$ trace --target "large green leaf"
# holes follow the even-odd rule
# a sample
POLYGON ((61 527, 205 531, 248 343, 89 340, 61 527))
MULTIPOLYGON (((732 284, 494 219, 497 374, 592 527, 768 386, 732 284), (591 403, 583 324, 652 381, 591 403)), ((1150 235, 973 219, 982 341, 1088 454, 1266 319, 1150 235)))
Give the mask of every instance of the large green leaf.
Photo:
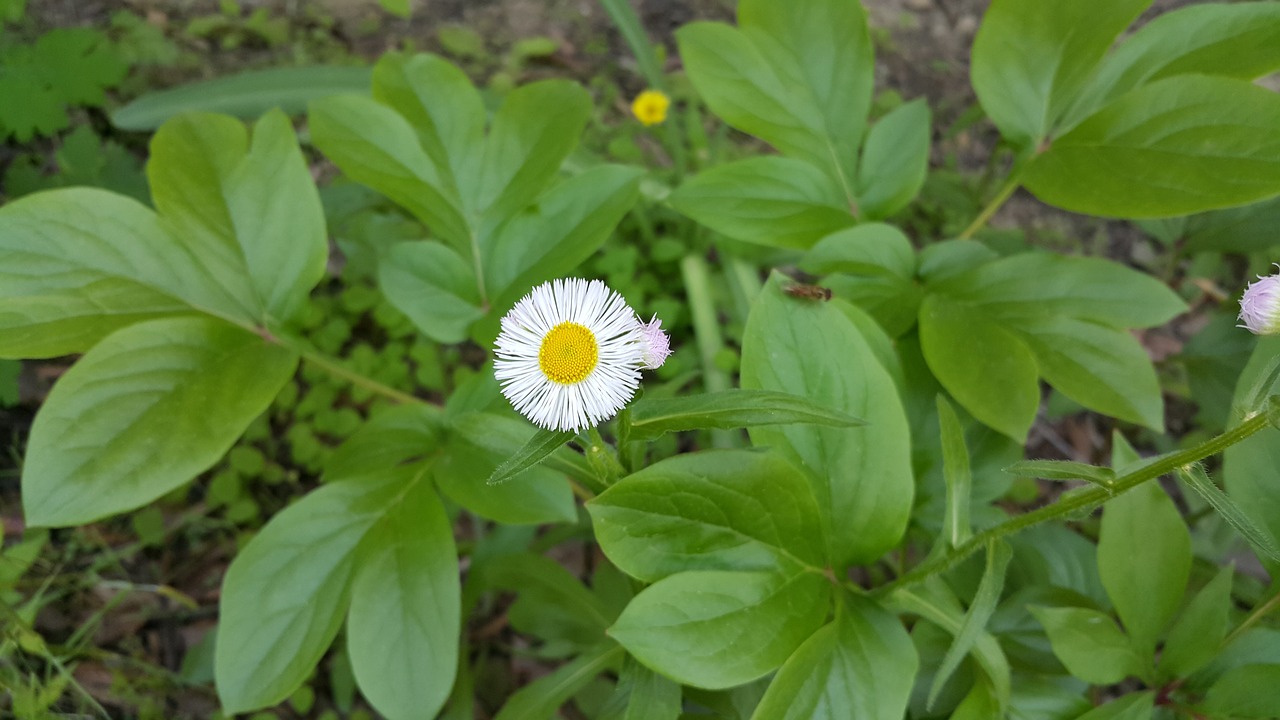
POLYGON ((268 325, 293 319, 324 272, 328 254, 327 235, 319 197, 287 116, 274 110, 257 122, 250 138, 242 122, 225 116, 192 114, 182 116, 163 125, 153 138, 147 172, 154 202, 168 228, 233 295, 247 301, 255 319, 268 325), (240 284, 248 282, 248 296, 240 284))
POLYGON ((451 248, 439 242, 417 241, 396 244, 379 261, 379 284, 388 301, 407 316, 427 336, 441 343, 459 343, 466 339, 470 325, 485 315, 471 266, 451 248))
POLYGON ((974 39, 970 79, 984 110, 1006 137, 1024 147, 1032 147, 1052 132, 1056 122, 1088 81, 1094 68, 1118 35, 1150 4, 1151 0, 1074 0, 1065 3, 1054 0, 993 0, 974 39))
POLYGON ((1280 6, 1266 2, 1249 2, 1240 4, 1212 3, 1193 5, 1162 14, 1140 28, 1102 61, 1064 123, 1068 127, 1102 105, 1145 83, 1180 74, 1199 74, 1232 77, 1250 80, 1280 69, 1280 6))
MULTIPOLYGON (((1223 481, 1228 493, 1254 522, 1269 532, 1273 539, 1280 538, 1280 430, 1267 428, 1227 449, 1224 454, 1223 481)), ((1232 413, 1232 421, 1237 423, 1242 405, 1265 370, 1280 353, 1280 337, 1261 337, 1238 382, 1232 402, 1238 409, 1232 413)))
POLYGON ((807 248, 826 235, 851 225, 855 222, 848 199, 830 177, 809 163, 786 157, 769 156, 747 159, 716 166, 684 182, 670 198, 672 205, 683 214, 716 231, 743 241, 785 248, 807 248))
POLYGON ((746 0, 739 5, 740 29, 717 23, 691 23, 676 32, 680 53, 692 83, 713 111, 732 126, 759 137, 785 153, 814 165, 838 180, 845 195, 852 199, 858 147, 863 137, 873 86, 873 53, 865 13, 860 3, 847 0, 816 0, 801 6, 757 0, 746 0))
POLYGON ((928 295, 921 304, 919 312, 919 331, 922 351, 931 371, 954 398, 979 421, 1017 440, 1024 439, 1036 415, 1040 398, 1038 383, 1039 368, 1031 351, 1024 341, 970 305, 958 303, 937 295, 928 295))
POLYGON ((143 205, 122 196, 94 189, 68 188, 30 195, 0 208, 0 357, 18 358, 47 357, 84 352, 113 331, 139 321, 197 310, 228 317, 247 324, 254 317, 241 293, 229 294, 214 275, 165 229, 161 219, 143 205))
POLYGON ((1254 718, 1261 720, 1277 717, 1280 713, 1280 664, 1254 664, 1237 667, 1225 673, 1210 689, 1204 701, 1197 710, 1211 717, 1254 718))
POLYGON ((825 547, 817 506, 805 478, 796 468, 776 456, 741 450, 703 452, 676 456, 623 479, 587 504, 599 544, 611 561, 626 573, 650 582, 687 570, 784 570, 815 569, 825 566, 825 547))
POLYGON ((463 70, 439 57, 428 54, 407 55, 393 52, 382 56, 373 70, 372 94, 375 99, 392 108, 411 123, 422 147, 433 163, 444 183, 457 191, 467 212, 474 213, 473 201, 479 176, 486 116, 482 98, 463 70))
POLYGON ((1098 543, 1098 563, 1101 579, 1116 610, 1144 663, 1149 663, 1158 639, 1180 606, 1190 572, 1191 550, 1189 531, 1175 505, 1157 482, 1147 482, 1109 501, 1104 508, 1098 543))
POLYGON ((943 386, 979 420, 1019 441, 1026 435, 1039 403, 1038 377, 1042 376, 1070 398, 1102 412, 1155 428, 1163 427, 1163 403, 1154 371, 1144 350, 1125 329, 1161 324, 1185 309, 1185 305, 1168 287, 1153 278, 1105 260, 1059 256, 1045 253, 1025 253, 980 264, 969 270, 929 284, 920 312, 920 336, 925 358, 943 386))
POLYGON ((590 96, 580 84, 566 80, 546 80, 523 86, 509 93, 493 119, 485 146, 478 180, 468 204, 491 225, 499 224, 534 201, 558 172, 563 161, 577 144, 592 110, 590 96))
POLYGON ((902 105, 887 114, 874 125, 868 134, 860 161, 857 184, 858 214, 869 219, 878 219, 890 216, 903 208, 916 197, 924 183, 928 166, 931 135, 931 118, 929 108, 922 98, 902 105))
POLYGON ((869 422, 866 427, 848 428, 795 425, 751 428, 750 433, 755 444, 777 448, 796 462, 810 479, 830 545, 829 557, 838 567, 853 562, 870 562, 898 543, 905 528, 913 497, 909 428, 894 382, 856 326, 833 304, 792 298, 783 293, 784 277, 775 274, 753 304, 744 334, 741 383, 744 388, 782 391, 835 407, 869 422))
POLYGON ((461 615, 458 561, 450 519, 429 483, 419 481, 404 491, 369 530, 356 552, 355 564, 357 568, 351 589, 347 647, 354 675, 362 693, 381 714, 393 720, 432 716, 447 700, 456 674, 461 615))
POLYGON ((777 673, 753 715, 757 720, 900 720, 904 715, 918 664, 916 650, 899 620, 871 601, 847 595, 834 621, 816 632, 798 648, 777 673))
POLYGON ((350 598, 358 551, 364 537, 424 477, 422 468, 405 467, 327 484, 275 516, 232 562, 224 579, 216 647, 215 674, 219 696, 228 712, 241 712, 276 704, 293 692, 308 677, 338 631, 350 598))
POLYGON ((1072 211, 1112 217, 1139 218, 1173 216, 1245 204, 1280 194, 1280 142, 1273 130, 1280 122, 1280 95, 1245 80, 1195 75, 1181 75, 1160 80, 1119 97, 1057 139, 1031 162, 1022 178, 1027 188, 1044 202, 1072 211))
POLYGON ((290 351, 268 344, 256 335, 214 319, 179 317, 136 324, 114 333, 91 349, 54 387, 33 424, 23 471, 23 506, 29 526, 59 526, 81 524, 141 506, 192 479, 223 456, 253 419, 264 411, 284 383, 292 377, 298 358, 290 351))
POLYGON ((1214 251, 1246 254, 1266 250, 1280 244, 1273 230, 1280 222, 1280 196, 1247 206, 1210 212, 1187 218, 1185 238, 1187 252, 1199 252, 1214 251))
POLYGON ((354 96, 339 96, 315 101, 310 105, 309 120, 313 143, 349 177, 380 192, 407 210, 467 258, 471 253, 471 229, 464 215, 459 193, 442 179, 440 170, 420 144, 418 131, 391 108, 366 97, 354 96))
POLYGON ((537 281, 571 272, 589 258, 611 234, 617 224, 639 198, 640 169, 602 164, 558 185, 538 198, 537 202, 515 215, 482 244, 486 288, 496 307, 504 308, 512 304, 537 281))
POLYGON ((753 680, 779 667, 825 620, 832 586, 822 574, 806 571, 787 573, 764 571, 699 571, 674 574, 643 590, 630 604, 608 632, 641 662, 683 684, 712 689, 727 688, 753 680))
POLYGON ((908 238, 896 227, 880 223, 865 223, 822 238, 802 259, 800 267, 808 272, 828 276, 822 281, 840 297, 854 303, 869 313, 892 335, 899 336, 915 324, 922 291, 916 276, 916 253, 908 238))
POLYGON ((1032 607, 1031 611, 1044 626, 1053 647, 1053 651, 1072 675, 1093 684, 1108 685, 1118 682, 1128 676, 1141 673, 1150 660, 1142 660, 1135 652, 1129 637, 1124 634, 1109 615, 1089 608, 1063 607, 1058 608, 1032 607))

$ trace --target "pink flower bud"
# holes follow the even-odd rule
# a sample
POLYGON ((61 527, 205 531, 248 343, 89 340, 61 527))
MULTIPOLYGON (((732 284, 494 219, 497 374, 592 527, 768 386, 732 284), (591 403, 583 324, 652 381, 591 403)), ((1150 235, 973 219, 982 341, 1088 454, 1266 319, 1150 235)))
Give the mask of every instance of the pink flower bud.
POLYGON ((643 362, 642 369, 657 369, 663 365, 667 357, 671 355, 669 340, 668 336, 661 330, 661 320, 654 315, 648 323, 641 322, 640 327, 643 337, 642 348, 643 362))
POLYGON ((1241 326, 1258 335, 1269 335, 1280 334, 1280 275, 1258 276, 1258 281, 1248 285, 1240 301, 1241 309, 1238 319, 1244 322, 1241 326))

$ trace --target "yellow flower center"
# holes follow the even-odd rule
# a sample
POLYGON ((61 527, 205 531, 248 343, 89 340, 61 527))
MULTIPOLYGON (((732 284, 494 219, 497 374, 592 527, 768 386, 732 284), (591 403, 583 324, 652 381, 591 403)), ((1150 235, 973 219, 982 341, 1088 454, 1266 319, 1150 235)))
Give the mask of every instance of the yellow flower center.
POLYGON ((576 384, 586 379, 598 363, 598 345, 593 333, 585 326, 572 322, 565 321, 555 326, 544 336, 539 353, 539 365, 544 375, 553 382, 566 385, 576 384))

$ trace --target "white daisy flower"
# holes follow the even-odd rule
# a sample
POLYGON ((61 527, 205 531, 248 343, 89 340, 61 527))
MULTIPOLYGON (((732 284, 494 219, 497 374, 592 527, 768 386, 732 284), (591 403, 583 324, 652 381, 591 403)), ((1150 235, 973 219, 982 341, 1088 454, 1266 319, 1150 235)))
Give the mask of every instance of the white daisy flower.
POLYGON ((559 431, 579 431, 610 419, 631 400, 637 388, 648 345, 641 322, 622 297, 601 282, 572 278, 543 283, 523 298, 501 319, 501 330, 495 344, 495 373, 504 395, 520 413, 542 428, 559 431))

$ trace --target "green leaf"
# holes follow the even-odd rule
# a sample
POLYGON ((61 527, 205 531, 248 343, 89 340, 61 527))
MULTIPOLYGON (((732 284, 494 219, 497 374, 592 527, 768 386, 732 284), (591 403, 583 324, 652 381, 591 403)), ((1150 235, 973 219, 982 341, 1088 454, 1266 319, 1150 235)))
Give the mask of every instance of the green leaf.
POLYGON ((803 397, 772 391, 733 389, 691 396, 664 398, 641 398, 631 405, 630 440, 651 440, 667 433, 708 428, 729 429, 767 425, 794 424, 809 424, 837 427, 852 427, 864 425, 863 421, 803 397))
POLYGON ((167 123, 153 136, 147 172, 154 202, 171 232, 194 251, 202 264, 240 301, 255 320, 270 325, 294 319, 324 272, 329 253, 324 216, 317 191, 287 116, 273 110, 255 124, 251 139, 242 123, 227 116, 188 114, 167 123))
POLYGON ((559 171, 561 164, 578 142, 592 109, 590 97, 580 84, 565 80, 546 80, 523 86, 509 93, 493 119, 481 162, 479 178, 467 205, 485 218, 487 224, 497 225, 533 202, 559 171))
POLYGON ((276 107, 291 115, 300 115, 311 101, 333 95, 367 92, 371 72, 365 67, 339 66, 311 66, 306 67, 287 67, 248 71, 217 78, 189 83, 170 89, 147 92, 113 112, 110 117, 112 124, 121 130, 136 131, 154 130, 175 117, 188 113, 223 113, 243 119, 257 118, 276 107))
MULTIPOLYGON (((964 631, 965 623, 964 614, 956 599, 941 581, 936 581, 917 588, 899 588, 889 595, 886 602, 891 611, 917 615, 956 637, 964 631)), ((998 641, 987 631, 979 629, 971 650, 974 659, 984 672, 991 686, 998 709, 1008 707, 1011 693, 1011 675, 1009 663, 998 641)))
POLYGON ((588 648, 604 640, 604 633, 616 616, 572 574, 557 562, 545 556, 528 553, 519 553, 486 560, 478 570, 483 587, 518 593, 517 601, 509 611, 512 623, 520 630, 537 636, 545 641, 566 640, 588 648))
POLYGON ((1170 631, 1160 657, 1160 671, 1170 679, 1186 678, 1213 659, 1219 652, 1228 627, 1234 568, 1229 566, 1221 569, 1196 595, 1182 612, 1170 631))
POLYGON ((819 511, 803 475, 795 468, 777 456, 743 450, 702 452, 672 457, 623 479, 587 504, 599 544, 610 560, 627 574, 649 582, 688 570, 810 570, 825 566, 825 542, 820 530, 819 511))
MULTIPOLYGON (((422 147, 430 158, 446 185, 457 190, 464 205, 469 202, 478 184, 484 137, 486 114, 480 94, 463 71, 440 57, 428 54, 406 55, 393 52, 381 56, 373 71, 372 95, 379 102, 389 106, 411 123, 422 147)), ((476 209, 466 205, 468 213, 476 209)))
POLYGON ((614 165, 602 165, 586 171, 558 185, 538 198, 537 202, 518 213, 486 240, 482 249, 486 286, 496 308, 504 308, 514 304, 532 285, 547 278, 561 276, 576 269, 597 250, 639 198, 640 169, 614 165))
POLYGON ((379 285, 389 302, 406 315, 425 335, 441 343, 458 343, 467 339, 470 325, 486 314, 475 283, 474 270, 453 250, 440 242, 418 241, 395 244, 379 261, 379 285))
POLYGON ((496 485, 509 481, 520 473, 536 465, 577 435, 571 431, 555 431, 539 428, 529 440, 513 455, 501 464, 492 472, 487 480, 486 485, 496 485))
POLYGON ((932 707, 946 682, 959 666, 960 662, 971 652, 995 609, 1004 587, 1005 575, 1012 553, 1007 543, 997 540, 989 543, 985 569, 977 590, 960 627, 955 633, 955 638, 935 673, 929 692, 927 706, 932 707))
POLYGON ((1211 688, 1198 710, 1214 717, 1247 718, 1273 718, 1280 714, 1280 664, 1256 664, 1236 667, 1223 674, 1211 688))
POLYGON ((471 253, 471 231, 463 214, 461 201, 456 190, 445 183, 437 166, 419 143, 419 134, 406 120, 392 109, 368 98, 351 95, 326 98, 310 103, 309 122, 313 143, 349 177, 376 190, 407 210, 460 253, 469 257, 471 253))
POLYGON ((1124 634, 1109 615, 1089 608, 1062 607, 1058 608, 1030 607, 1031 611, 1045 628, 1053 648, 1054 653, 1072 675, 1092 684, 1109 685, 1118 682, 1128 676, 1142 673, 1146 663, 1137 655, 1129 637, 1124 634))
POLYGON ((608 632, 642 663, 683 684, 710 689, 728 688, 758 678, 782 665, 794 650, 824 622, 830 598, 831 585, 822 575, 804 571, 787 574, 763 571, 699 571, 674 574, 644 589, 630 604, 608 632))
POLYGON ((421 477, 421 469, 401 468, 325 485, 275 516, 233 560, 224 579, 216 646, 215 673, 219 697, 226 711, 236 713, 274 705, 290 695, 308 677, 338 631, 350 597, 358 549, 365 536, 421 477))
POLYGON ((1280 69, 1280 8, 1270 3, 1216 3, 1190 6, 1161 14, 1137 30, 1100 64, 1065 124, 1070 127, 1077 120, 1134 88, 1167 77, 1192 73, 1252 80, 1280 69))
POLYGON ((873 88, 873 50, 864 9, 860 3, 826 0, 809 3, 803 8, 756 0, 749 0, 739 5, 740 30, 718 23, 690 23, 676 33, 681 56, 691 81, 711 109, 731 126, 761 138, 785 154, 804 160, 839 180, 847 196, 852 193, 858 147, 863 136, 873 88))
POLYGON ((366 475, 370 468, 391 468, 424 462, 439 449, 442 438, 442 414, 436 406, 423 403, 394 406, 378 411, 353 434, 329 455, 324 468, 326 482, 333 482, 366 475))
POLYGON ((937 295, 927 295, 921 304, 919 314, 919 329, 922 351, 931 371, 954 398, 979 421, 1016 440, 1024 439, 1034 419, 1039 405, 1038 366, 1030 349, 1018 336, 1005 329, 971 306, 956 303, 937 295))
POLYGON ((180 317, 136 324, 115 333, 92 348, 55 385, 32 426, 23 473, 22 493, 25 518, 30 526, 64 526, 82 524, 140 506, 189 481, 223 456, 253 419, 264 411, 281 387, 292 377, 298 358, 290 351, 268 344, 256 335, 215 320, 180 317))
POLYGON ((964 542, 971 536, 970 511, 970 501, 972 482, 972 473, 968 451, 965 442, 963 429, 951 405, 942 394, 937 394, 936 402, 939 419, 943 461, 943 473, 946 486, 946 515, 944 521, 943 535, 954 549, 964 542))
POLYGON ((819 629, 802 644, 780 669, 752 717, 761 720, 808 720, 812 719, 847 720, 898 719, 904 716, 918 664, 917 652, 900 621, 870 600, 846 595, 834 621, 819 629))
POLYGON ((1280 221, 1280 197, 1241 207, 1215 211, 1187 218, 1185 237, 1185 246, 1188 253, 1201 252, 1231 252, 1245 254, 1266 250, 1279 244, 1272 230, 1280 221))
POLYGON ((1098 259, 1065 257, 1044 253, 1026 253, 977 265, 964 272, 931 282, 920 312, 920 335, 926 361, 943 386, 977 419, 1020 441, 1034 418, 1040 395, 1036 379, 1041 375, 1069 397, 1108 414, 1157 428, 1163 426, 1163 408, 1159 386, 1146 353, 1125 328, 1162 324, 1187 307, 1163 282, 1111 262, 1098 259))
MULTIPOLYGON (((1280 430, 1267 428, 1226 449, 1224 453, 1223 481, 1227 492, 1245 512, 1273 538, 1280 538, 1280 430)), ((1233 403, 1236 409, 1232 414, 1232 423, 1238 422, 1241 413, 1255 410, 1245 407, 1254 387, 1264 375, 1275 358, 1280 357, 1280 337, 1260 337, 1236 387, 1233 403)))
POLYGON ((1117 473, 1111 468, 1096 466, 1080 462, 1056 460, 1024 460, 1016 463, 1004 469, 1005 472, 1018 476, 1051 480, 1066 480, 1081 479, 1102 487, 1112 487, 1117 473))
POLYGON ((1133 692, 1111 701, 1079 716, 1076 720, 1151 720, 1154 707, 1155 693, 1150 691, 1144 692, 1133 692))
POLYGON ((15 360, 0 360, 0 407, 14 406, 20 401, 19 377, 22 369, 22 362, 15 360))
POLYGON ((459 571, 451 521, 429 483, 419 482, 413 486, 371 527, 356 554, 356 570, 349 609, 347 646, 354 674, 363 695, 382 714, 390 718, 416 718, 434 715, 449 697, 458 664, 458 646, 461 621, 459 571))
POLYGON ((1150 4, 1151 0, 1075 0, 1066 3, 1049 0, 994 0, 987 10, 972 47, 971 82, 984 110, 1005 137, 1024 147, 1033 147, 1051 133, 1059 119, 1083 88, 1097 64, 1116 37, 1150 4))
POLYGON ((555 715, 557 709, 602 673, 619 662, 625 656, 621 648, 611 643, 605 643, 583 654, 551 673, 522 688, 510 697, 494 720, 547 720, 555 715))
POLYGON ((859 215, 869 219, 879 219, 891 216, 906 206, 916 197, 924 183, 928 167, 931 133, 931 120, 929 108, 924 99, 918 99, 899 106, 879 120, 869 131, 861 157, 857 185, 859 215))
POLYGON ((620 675, 615 696, 607 707, 611 711, 602 715, 602 720, 677 720, 682 710, 681 686, 642 665, 631 658, 625 664, 620 675))
POLYGON ((994 717, 1000 717, 1001 709, 989 682, 981 679, 974 683, 969 692, 951 714, 950 720, 987 720, 994 717))
POLYGON ((1259 555, 1280 564, 1280 549, 1273 538, 1264 530, 1253 522, 1248 516, 1232 499, 1216 486, 1200 464, 1195 464, 1175 470, 1177 477, 1198 494, 1225 520, 1245 538, 1259 555))
POLYGON ((1187 583, 1191 562, 1190 538, 1186 525, 1174 504, 1157 482, 1147 482, 1109 501, 1104 508, 1098 543, 1098 566, 1104 587, 1144 663, 1149 662, 1157 640, 1179 608, 1187 583))
POLYGON ((913 282, 916 268, 916 254, 908 238, 896 227, 881 223, 866 223, 823 237, 803 258, 799 266, 807 272, 820 275, 835 273, 890 277, 900 279, 905 283, 913 282))
POLYGON ((787 280, 775 274, 753 304, 744 333, 741 386, 747 389, 773 390, 805 397, 856 416, 875 417, 874 423, 860 428, 836 428, 807 425, 753 427, 749 432, 755 445, 775 447, 807 472, 822 515, 822 525, 831 547, 829 555, 835 566, 874 560, 898 543, 905 529, 914 491, 909 452, 909 428, 894 382, 854 324, 831 303, 816 303, 788 297, 781 289, 787 280))
POLYGON ((66 105, 101 106, 105 100, 104 89, 115 86, 126 76, 128 67, 105 34, 92 28, 56 28, 42 33, 33 45, 9 43, 0 53, 0 64, 6 71, 0 81, 0 92, 7 100, 0 112, 0 140, 11 134, 20 142, 28 141, 34 133, 51 134, 67 126, 66 105))
POLYGON ((94 189, 70 188, 26 196, 0 209, 0 357, 37 358, 82 353, 113 331, 140 321, 199 310, 247 321, 252 318, 219 284, 232 278, 217 279, 167 232, 160 218, 141 204, 118 195, 94 189))
POLYGON ((380 6, 389 13, 402 18, 410 18, 412 11, 412 4, 411 0, 378 0, 380 6))
MULTIPOLYGON (((450 424, 454 433, 471 444, 496 456, 495 466, 499 462, 509 459, 535 438, 539 430, 526 421, 509 416, 483 412, 464 412, 452 418, 450 424)), ((539 461, 544 463, 547 468, 582 481, 593 482, 595 475, 583 455, 568 447, 560 447, 539 461)), ((489 374, 488 380, 492 382, 496 395, 496 383, 489 374)), ((456 392, 451 400, 459 396, 456 392)))
POLYGON ((1028 166, 1022 178, 1026 187, 1042 201, 1072 211, 1112 217, 1139 218, 1173 216, 1247 204, 1280 193, 1280 145, 1271 129, 1280 123, 1280 95, 1244 80, 1187 75, 1163 79, 1123 95, 1057 139, 1028 166))
POLYGON ((809 163, 787 157, 758 157, 715 166, 685 181, 671 197, 670 202, 679 212, 716 231, 743 241, 783 248, 807 248, 825 236, 855 223, 848 200, 831 178, 809 163))

